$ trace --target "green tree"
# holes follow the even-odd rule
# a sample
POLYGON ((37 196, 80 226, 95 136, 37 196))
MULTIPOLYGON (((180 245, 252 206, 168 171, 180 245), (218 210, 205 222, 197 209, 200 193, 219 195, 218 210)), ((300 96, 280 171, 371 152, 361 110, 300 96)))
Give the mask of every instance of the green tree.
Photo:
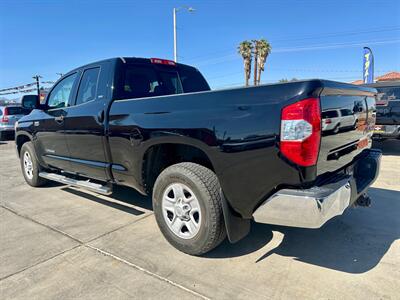
POLYGON ((259 86, 261 79, 261 73, 264 71, 267 58, 271 52, 272 48, 270 44, 267 40, 263 39, 256 41, 255 49, 256 47, 257 49, 257 59, 255 56, 255 61, 257 61, 258 65, 257 67, 258 73, 255 77, 257 79, 257 83, 259 86))
POLYGON ((287 78, 283 78, 281 79, 277 82, 281 83, 285 83, 297 81, 299 80, 297 78, 293 78, 290 80, 287 79, 287 78))

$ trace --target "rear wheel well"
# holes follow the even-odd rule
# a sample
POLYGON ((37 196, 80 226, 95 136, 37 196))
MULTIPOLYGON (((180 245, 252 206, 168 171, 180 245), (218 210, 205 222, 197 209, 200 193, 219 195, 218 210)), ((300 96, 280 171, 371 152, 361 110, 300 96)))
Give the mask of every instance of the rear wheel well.
POLYGON ((172 165, 184 162, 191 162, 196 163, 210 169, 210 170, 215 171, 210 160, 206 154, 201 150, 193 146, 181 144, 159 144, 151 147, 145 152, 142 173, 143 183, 147 193, 151 194, 155 182, 158 176, 163 170, 172 165))
POLYGON ((26 142, 30 142, 32 140, 26 135, 18 135, 16 139, 16 143, 18 154, 19 156, 22 147, 26 142))

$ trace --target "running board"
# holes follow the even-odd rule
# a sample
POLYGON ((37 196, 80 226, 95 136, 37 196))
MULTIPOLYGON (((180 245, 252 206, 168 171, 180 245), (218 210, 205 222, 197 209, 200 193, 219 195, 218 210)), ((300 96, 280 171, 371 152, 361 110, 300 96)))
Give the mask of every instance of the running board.
POLYGON ((100 194, 107 195, 111 195, 112 191, 111 187, 106 186, 99 184, 93 183, 88 180, 87 181, 83 180, 76 180, 69 177, 68 177, 54 173, 41 172, 40 171, 39 176, 43 178, 61 183, 66 184, 71 186, 83 188, 100 194))

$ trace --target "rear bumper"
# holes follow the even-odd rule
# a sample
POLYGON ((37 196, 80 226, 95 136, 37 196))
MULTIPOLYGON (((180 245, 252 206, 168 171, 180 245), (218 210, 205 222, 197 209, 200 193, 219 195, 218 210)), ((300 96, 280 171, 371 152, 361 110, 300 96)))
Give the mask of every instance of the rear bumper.
POLYGON ((372 138, 378 140, 384 138, 399 138, 400 136, 400 125, 383 125, 385 126, 385 130, 383 131, 375 131, 372 138))
POLYGON ((0 131, 3 132, 14 132, 14 125, 0 125, 0 131))
POLYGON ((270 197, 253 213, 253 217, 256 222, 263 223, 306 228, 319 228, 330 219, 336 216, 343 214, 344 210, 355 202, 377 178, 380 167, 381 151, 377 150, 367 150, 365 154, 355 162, 352 174, 341 177, 340 180, 307 189, 283 189, 277 192, 270 197))

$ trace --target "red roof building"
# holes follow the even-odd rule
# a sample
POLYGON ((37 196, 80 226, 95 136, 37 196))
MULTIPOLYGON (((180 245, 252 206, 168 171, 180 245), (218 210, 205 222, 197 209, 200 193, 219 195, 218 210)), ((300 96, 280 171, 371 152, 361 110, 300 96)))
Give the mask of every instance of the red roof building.
POLYGON ((351 84, 360 85, 364 84, 363 83, 363 80, 357 80, 352 82, 351 83, 351 84))
POLYGON ((391 72, 386 74, 385 74, 376 78, 375 80, 378 82, 383 81, 393 81, 400 80, 400 72, 391 72))
MULTIPOLYGON (((399 81, 400 79, 400 72, 398 72, 392 71, 394 72, 390 72, 381 76, 379 76, 375 78, 375 82, 390 81, 399 81)), ((350 84, 361 85, 363 84, 363 80, 357 80, 352 82, 350 84)))

